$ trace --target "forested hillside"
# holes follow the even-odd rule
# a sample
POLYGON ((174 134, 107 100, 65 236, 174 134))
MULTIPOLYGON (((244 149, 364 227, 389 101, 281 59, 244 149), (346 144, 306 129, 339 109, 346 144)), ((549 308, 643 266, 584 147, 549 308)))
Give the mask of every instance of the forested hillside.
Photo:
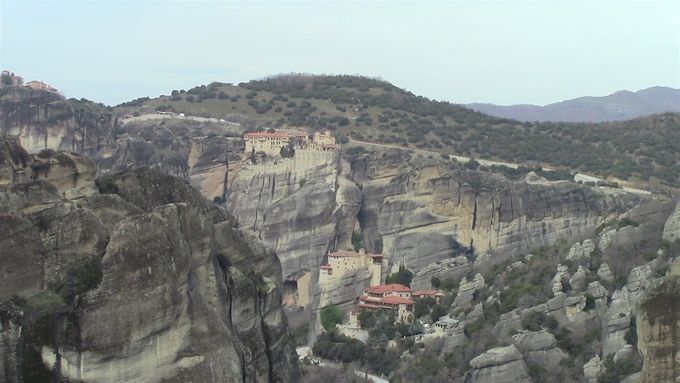
POLYGON ((124 112, 148 113, 157 110, 172 111, 204 116, 255 121, 251 126, 298 127, 333 130, 337 135, 375 142, 430 149, 476 157, 528 163, 535 165, 562 167, 607 177, 656 182, 676 186, 680 184, 680 115, 671 113, 618 122, 600 123, 530 123, 492 117, 459 105, 433 100, 408 92, 380 79, 352 76, 282 75, 235 85, 218 83, 196 87, 189 90, 174 90, 171 95, 152 99, 140 99, 120 105, 118 109, 124 112))

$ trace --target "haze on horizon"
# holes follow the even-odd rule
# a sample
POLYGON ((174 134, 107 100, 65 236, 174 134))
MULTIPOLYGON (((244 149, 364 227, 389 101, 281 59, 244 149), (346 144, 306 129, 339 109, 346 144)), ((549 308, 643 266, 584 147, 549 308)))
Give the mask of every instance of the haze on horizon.
POLYGON ((680 1, 640 2, 602 1, 538 2, 349 3, 277 3, 77 2, 25 2, 0 1, 0 68, 12 70, 28 79, 39 79, 52 84, 68 97, 85 98, 113 105, 139 97, 169 94, 172 89, 185 89, 215 81, 235 83, 286 72, 376 75, 398 86, 430 98, 460 103, 545 104, 587 95, 600 96, 624 89, 634 91, 656 85, 680 88, 680 1))

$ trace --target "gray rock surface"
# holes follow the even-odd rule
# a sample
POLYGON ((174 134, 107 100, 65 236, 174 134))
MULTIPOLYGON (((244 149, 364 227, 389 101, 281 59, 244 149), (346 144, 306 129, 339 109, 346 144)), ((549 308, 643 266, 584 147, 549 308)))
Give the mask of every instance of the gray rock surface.
POLYGON ((465 383, 530 383, 532 381, 527 372, 527 367, 522 355, 515 345, 493 348, 478 356, 471 360, 469 364, 471 368, 466 375, 465 383))
POLYGON ((474 294, 476 291, 485 287, 485 282, 483 276, 479 273, 477 273, 472 280, 468 281, 467 278, 463 278, 459 284, 458 290, 453 305, 457 307, 462 307, 473 301, 474 294))
POLYGON ((671 214, 667 220, 664 226, 663 233, 663 239, 671 242, 680 239, 680 200, 671 214))
POLYGON ((134 172, 116 175, 105 184, 118 194, 97 194, 91 179, 83 177, 77 193, 63 193, 72 173, 57 171, 40 181, 0 186, 0 228, 11 236, 0 236, 0 352, 0 381, 15 382, 49 379, 53 375, 72 381, 93 382, 186 382, 190 381, 261 382, 298 382, 300 377, 294 346, 281 305, 281 271, 279 261, 258 240, 242 232, 228 214, 199 195, 188 183, 153 170, 141 169, 134 172), (77 290, 78 299, 65 293, 78 286, 55 287, 86 274, 70 274, 84 265, 101 270, 101 281, 84 293, 77 290), (7 301, 12 295, 20 296, 19 301, 7 301), (51 297, 61 296, 65 305, 51 297))
POLYGON ((598 355, 596 355, 583 365, 583 374, 586 379, 589 383, 597 383, 597 379, 604 371, 603 363, 598 355))
POLYGON ((613 275, 609 266, 607 263, 602 263, 598 269, 597 271, 597 275, 604 281, 608 282, 612 282, 614 279, 614 275, 613 275))
POLYGON ((513 336, 513 343, 523 355, 526 361, 532 363, 539 365, 547 371, 558 371, 560 368, 560 362, 564 359, 570 357, 556 346, 556 340, 554 336, 546 330, 542 330, 535 332, 527 331, 513 336))

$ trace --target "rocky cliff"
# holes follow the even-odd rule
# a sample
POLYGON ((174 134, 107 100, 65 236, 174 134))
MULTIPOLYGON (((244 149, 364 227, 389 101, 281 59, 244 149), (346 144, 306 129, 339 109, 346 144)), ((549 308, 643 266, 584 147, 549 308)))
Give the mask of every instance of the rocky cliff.
POLYGON ((52 164, 47 175, 39 179, 8 182, 0 188, 0 227, 4 234, 0 240, 0 355, 0 380, 10 382, 50 381, 115 382, 223 382, 298 381, 300 377, 294 347, 281 306, 281 271, 277 257, 250 235, 242 232, 228 214, 207 200, 183 181, 150 169, 142 169, 98 180, 99 192, 93 185, 94 165, 79 161, 76 154, 57 152, 50 158, 33 159, 14 142, 2 141, 1 174, 27 173, 43 174, 46 162, 52 164), (18 167, 25 159, 25 168, 18 167))
POLYGON ((680 261, 676 260, 670 269, 668 274, 660 284, 645 294, 641 301, 637 325, 638 339, 638 347, 644 360, 641 382, 649 383, 654 382, 677 382, 680 378, 680 363, 677 358, 680 353, 680 261))
POLYGON ((361 197, 359 188, 345 177, 349 168, 333 153, 308 153, 309 158, 298 155, 293 159, 280 160, 278 164, 268 163, 244 168, 234 176, 229 189, 228 208, 243 227, 252 230, 267 244, 275 248, 282 264, 283 274, 286 279, 297 279, 299 274, 316 271, 327 250, 350 247, 351 236, 361 197))
POLYGON ((585 235, 607 219, 622 213, 639 202, 638 198, 624 193, 610 194, 565 181, 550 182, 535 176, 520 180, 513 181, 494 173, 470 171, 454 164, 415 159, 410 166, 393 176, 381 177, 381 160, 372 168, 374 173, 362 183, 362 205, 359 213, 364 243, 369 251, 383 252, 393 264, 403 263, 414 272, 424 271, 430 265, 447 260, 461 254, 482 255, 479 261, 488 260, 495 261, 537 247, 554 243, 559 239, 576 238, 585 235))
POLYGON ((20 137, 22 146, 30 152, 34 152, 43 149, 60 149, 92 154, 113 141, 116 120, 112 113, 102 105, 85 100, 67 100, 59 94, 51 91, 30 89, 22 86, 8 86, 0 88, 0 133, 14 135, 20 137))

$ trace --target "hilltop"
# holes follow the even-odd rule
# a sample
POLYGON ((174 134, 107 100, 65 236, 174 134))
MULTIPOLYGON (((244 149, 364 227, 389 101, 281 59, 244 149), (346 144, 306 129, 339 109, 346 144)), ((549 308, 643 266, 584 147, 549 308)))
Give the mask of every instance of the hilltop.
POLYGON ((463 106, 419 96, 379 79, 342 75, 337 76, 296 74, 277 76, 235 85, 216 82, 186 90, 173 90, 171 95, 133 100, 115 107, 119 113, 146 113, 156 111, 170 111, 239 121, 251 129, 268 126, 279 127, 306 127, 312 129, 331 129, 342 140, 344 136, 358 140, 435 150, 440 152, 544 166, 557 167, 609 177, 614 180, 649 181, 670 185, 680 185, 680 115, 672 113, 649 116, 626 121, 601 123, 529 123, 490 116, 463 106))
POLYGON ((467 106, 475 110, 494 116, 525 121, 596 122, 619 121, 652 115, 667 112, 680 112, 680 90, 667 87, 651 87, 635 92, 624 90, 600 97, 582 97, 541 106, 528 104, 520 105, 500 105, 481 103, 468 104, 467 106))

